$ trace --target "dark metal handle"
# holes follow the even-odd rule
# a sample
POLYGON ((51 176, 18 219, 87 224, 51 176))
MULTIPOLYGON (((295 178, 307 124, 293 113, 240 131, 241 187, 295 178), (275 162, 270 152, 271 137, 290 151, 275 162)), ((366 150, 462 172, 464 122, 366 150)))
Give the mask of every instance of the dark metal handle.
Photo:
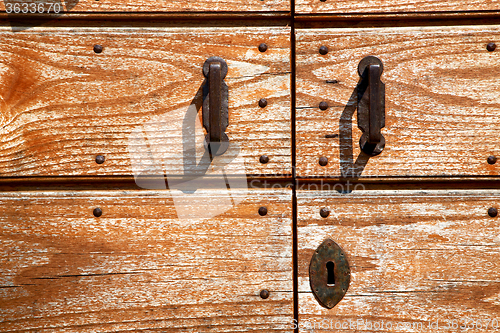
POLYGON ((210 107, 209 118, 209 128, 208 132, 209 138, 209 143, 212 144, 213 143, 220 144, 222 135, 221 130, 221 88, 222 84, 221 65, 219 62, 210 63, 209 76, 209 103, 210 107))
POLYGON ((360 139, 360 144, 362 151, 369 155, 374 156, 380 154, 385 146, 385 139, 380 130, 385 126, 385 85, 380 79, 383 69, 383 65, 379 58, 372 56, 367 56, 359 63, 358 72, 362 80, 358 87, 358 126, 364 132, 360 139))
POLYGON ((203 87, 203 123, 208 133, 205 139, 205 146, 209 151, 211 155, 221 155, 228 149, 229 140, 225 132, 228 125, 228 88, 223 80, 227 73, 227 64, 222 58, 216 57, 210 57, 205 63, 203 67, 203 72, 206 78, 206 81, 203 87))

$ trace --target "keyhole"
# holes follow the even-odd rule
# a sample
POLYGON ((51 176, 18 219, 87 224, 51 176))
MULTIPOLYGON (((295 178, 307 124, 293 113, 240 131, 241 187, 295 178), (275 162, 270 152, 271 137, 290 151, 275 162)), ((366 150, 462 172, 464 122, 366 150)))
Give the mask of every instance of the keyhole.
POLYGON ((335 278, 334 271, 335 265, 332 261, 328 261, 326 265, 327 271, 327 285, 330 286, 334 286, 335 284, 335 278))

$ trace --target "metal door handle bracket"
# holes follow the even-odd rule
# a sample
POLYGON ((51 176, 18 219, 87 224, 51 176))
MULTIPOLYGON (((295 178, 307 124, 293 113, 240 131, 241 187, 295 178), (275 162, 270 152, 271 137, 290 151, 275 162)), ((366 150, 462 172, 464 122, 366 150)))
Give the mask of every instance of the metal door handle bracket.
POLYGON ((361 60, 358 66, 358 73, 361 78, 361 82, 358 86, 358 104, 357 108, 358 126, 363 133, 360 139, 360 146, 362 151, 371 156, 379 155, 385 147, 385 139, 381 132, 381 128, 385 127, 385 85, 380 79, 383 69, 383 64, 379 58, 372 56, 368 56, 361 60))
POLYGON ((206 79, 203 88, 203 102, 202 111, 203 125, 207 132, 205 139, 205 148, 209 151, 212 156, 222 155, 227 149, 229 145, 229 140, 225 131, 228 125, 228 87, 224 81, 228 69, 227 64, 221 57, 210 57, 205 62, 203 66, 203 73, 206 79))

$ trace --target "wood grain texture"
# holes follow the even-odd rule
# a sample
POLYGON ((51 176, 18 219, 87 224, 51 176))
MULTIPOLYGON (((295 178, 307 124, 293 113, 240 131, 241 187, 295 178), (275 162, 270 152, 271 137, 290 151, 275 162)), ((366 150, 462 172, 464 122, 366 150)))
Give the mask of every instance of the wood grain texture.
POLYGON ((500 9, 500 1, 494 0, 483 1, 479 0, 466 1, 462 0, 424 0, 420 1, 402 0, 378 0, 374 1, 354 0, 296 0, 295 5, 296 13, 305 14, 311 14, 316 13, 320 14, 337 13, 348 13, 352 14, 369 13, 395 13, 446 12, 488 11, 500 9))
POLYGON ((229 87, 229 125, 226 132, 231 142, 230 152, 218 158, 219 165, 224 165, 226 174, 291 175, 290 66, 290 29, 284 27, 260 28, 157 28, 36 28, 14 33, 5 28, 0 31, 0 176, 130 175, 145 168, 156 169, 162 174, 183 175, 191 171, 196 172, 205 149, 203 143, 205 134, 201 124, 202 85, 204 81, 202 65, 211 55, 225 58, 229 68, 225 81, 229 87), (107 158, 103 165, 95 164, 95 157, 100 154, 107 158), (263 153, 270 157, 269 163, 261 164, 258 159, 263 153), (259 98, 267 98, 268 106, 262 109, 258 106, 259 98), (103 52, 97 55, 93 50, 95 43, 104 46, 103 52), (268 45, 267 52, 258 52, 260 42, 268 45))
MULTIPOLYGON (((203 12, 211 13, 222 12, 267 12, 290 11, 290 0, 252 0, 248 1, 236 0, 215 1, 213 0, 190 0, 186 1, 176 0, 124 0, 120 1, 116 0, 103 1, 95 0, 71 0, 59 1, 49 0, 45 1, 39 0, 5 0, 0 3, 0 12, 6 12, 6 4, 40 3, 49 4, 59 3, 61 8, 61 13, 96 12, 104 12, 108 13, 127 12, 172 13, 182 13, 186 12, 190 13, 203 12)), ((45 12, 48 10, 49 6, 45 6, 45 12)))
MULTIPOLYGON (((500 270, 500 226, 498 218, 488 217, 488 208, 500 206, 500 190, 467 190, 448 191, 444 190, 418 191, 397 190, 377 191, 355 191, 350 194, 340 194, 336 191, 305 191, 297 192, 298 212, 299 320, 304 332, 309 332, 305 327, 334 327, 334 331, 446 332, 458 329, 446 329, 449 321, 458 320, 462 326, 466 317, 475 321, 500 320, 500 282, 498 274, 500 270), (329 310, 320 306, 310 291, 308 269, 312 254, 327 236, 342 246, 348 257, 351 271, 351 284, 344 299, 335 307, 329 310), (330 208, 331 214, 326 218, 320 217, 319 210, 324 207, 330 208), (370 329, 366 321, 385 325, 380 329, 370 329), (438 320, 440 329, 429 329, 428 324, 438 320), (358 326, 345 327, 347 323, 362 320, 358 326), (335 325, 344 325, 344 329, 335 329, 335 325), (393 329, 387 328, 389 322, 393 323, 393 329)), ((474 327, 467 330, 473 332, 484 332, 486 328, 478 329, 474 327)), ((319 329, 313 332, 329 332, 333 330, 319 329)), ((490 327, 487 331, 497 331, 490 327)))
POLYGON ((164 191, 68 191, 0 192, 0 331, 75 332, 111 332, 143 330, 169 332, 185 332, 286 331, 293 319, 291 190, 241 190, 230 191, 234 204, 214 215, 210 209, 225 204, 226 191, 197 190, 194 194, 164 191), (93 217, 92 210, 101 206, 103 213, 100 218, 93 217), (262 288, 271 291, 268 299, 262 299, 259 295, 262 288), (267 216, 259 216, 258 209, 262 206, 269 208, 267 216))
POLYGON ((500 28, 496 26, 451 27, 297 30, 297 176, 305 177, 477 176, 499 176, 499 164, 491 165, 486 162, 489 155, 500 156, 498 117, 500 113, 500 92, 498 64, 500 53, 487 51, 486 44, 500 40, 500 28), (367 55, 379 56, 385 67, 381 78, 386 87, 386 126, 381 130, 386 140, 386 147, 380 155, 372 157, 360 152, 359 143, 361 132, 358 128, 356 112, 358 75, 357 64, 367 55), (317 161, 322 156, 328 157, 328 165, 322 168, 317 161), (322 111, 318 106, 321 101, 328 101, 329 109, 322 111), (318 50, 324 44, 330 51, 325 55, 319 54, 318 50), (333 138, 324 138, 329 133, 333 138), (326 83, 327 79, 337 83, 326 83))

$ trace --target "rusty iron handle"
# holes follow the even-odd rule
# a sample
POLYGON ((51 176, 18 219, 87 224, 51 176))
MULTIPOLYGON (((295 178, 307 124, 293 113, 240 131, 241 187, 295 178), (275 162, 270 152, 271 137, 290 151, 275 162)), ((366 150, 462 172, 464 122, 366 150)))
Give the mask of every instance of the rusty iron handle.
POLYGON ((209 127, 208 131, 209 141, 209 145, 213 144, 220 145, 222 135, 221 130, 221 88, 222 84, 221 65, 218 61, 210 63, 209 76, 209 97, 210 95, 209 103, 210 107, 209 118, 209 127))
POLYGON ((380 130, 385 126, 385 85, 381 80, 381 76, 383 69, 383 65, 379 58, 372 56, 368 56, 361 61, 358 67, 358 71, 361 78, 361 82, 358 86, 358 126, 363 132, 360 141, 360 145, 363 152, 369 155, 374 156, 380 154, 385 146, 385 139, 380 130))
POLYGON ((367 142, 370 144, 378 144, 381 140, 381 115, 380 92, 380 83, 381 69, 380 65, 369 65, 368 70, 368 80, 369 100, 370 98, 369 105, 370 105, 368 110, 369 114, 368 138, 367 142))
POLYGON ((204 126, 207 131, 207 135, 205 139, 205 148, 209 151, 212 156, 222 155, 227 149, 229 144, 229 140, 225 132, 228 125, 228 88, 224 81, 224 79, 227 74, 227 64, 221 57, 211 57, 204 62, 203 71, 206 80, 203 87, 203 122, 204 126))

